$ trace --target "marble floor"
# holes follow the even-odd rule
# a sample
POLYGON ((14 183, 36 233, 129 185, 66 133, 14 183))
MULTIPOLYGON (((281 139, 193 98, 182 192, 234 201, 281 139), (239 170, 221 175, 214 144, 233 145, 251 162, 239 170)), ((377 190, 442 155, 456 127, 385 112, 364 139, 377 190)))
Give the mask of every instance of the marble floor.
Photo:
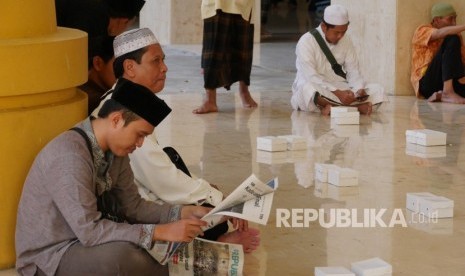
MULTIPOLYGON (((176 46, 164 47, 169 72, 165 90, 160 95, 173 109, 173 113, 156 129, 160 144, 173 146, 178 150, 193 173, 215 184, 224 192, 229 193, 252 173, 264 181, 278 176, 279 187, 275 194, 269 221, 266 226, 253 225, 261 230, 262 245, 256 252, 246 255, 244 275, 312 275, 316 266, 344 266, 349 268, 352 262, 378 257, 393 265, 393 275, 465 275, 465 227, 464 204, 465 190, 465 146, 465 106, 426 102, 412 97, 389 97, 389 101, 376 113, 370 116, 361 116, 359 126, 335 127, 327 117, 292 110, 289 103, 291 86, 295 72, 294 63, 294 43, 274 43, 257 46, 252 75, 251 91, 259 106, 255 109, 243 109, 235 85, 230 92, 218 90, 219 114, 194 115, 190 112, 201 102, 203 94, 200 66, 199 46, 176 46), (428 192, 449 198, 455 201, 453 218, 434 221, 414 215, 405 209, 408 192, 428 192), (315 181, 314 163, 330 163, 359 170, 359 187, 341 188, 315 181), (294 134, 304 136, 308 144, 308 150, 291 152, 278 156, 256 150, 256 137, 261 136, 294 134), (427 128, 447 133, 447 145, 430 154, 406 147, 405 130, 416 128, 427 128), (365 227, 344 227, 324 224, 320 220, 303 223, 299 210, 321 210, 321 217, 329 217, 332 211, 351 210, 350 220, 361 222, 365 227), (287 227, 279 214, 284 210, 295 211, 294 221, 288 220, 295 227, 287 227), (364 212, 385 212, 376 223, 364 212), (398 219, 392 226, 392 218, 398 219), (402 217, 407 224, 402 225, 402 217)), ((15 274, 10 270, 0 272, 1 276, 15 274)))

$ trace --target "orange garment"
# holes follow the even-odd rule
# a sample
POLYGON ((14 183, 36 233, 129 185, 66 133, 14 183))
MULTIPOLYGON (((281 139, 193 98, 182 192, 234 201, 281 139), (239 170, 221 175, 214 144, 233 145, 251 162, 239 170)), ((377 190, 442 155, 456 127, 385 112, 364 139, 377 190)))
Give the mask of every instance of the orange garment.
MULTIPOLYGON (((429 65, 442 44, 443 39, 438 39, 430 42, 431 34, 437 29, 430 24, 425 24, 427 25, 422 25, 417 28, 412 39, 412 52, 411 75, 411 82, 414 89, 417 97, 422 97, 419 93, 419 82, 425 73, 429 65)), ((462 56, 462 61, 465 65, 465 47, 462 39, 462 46, 461 50, 462 56)))

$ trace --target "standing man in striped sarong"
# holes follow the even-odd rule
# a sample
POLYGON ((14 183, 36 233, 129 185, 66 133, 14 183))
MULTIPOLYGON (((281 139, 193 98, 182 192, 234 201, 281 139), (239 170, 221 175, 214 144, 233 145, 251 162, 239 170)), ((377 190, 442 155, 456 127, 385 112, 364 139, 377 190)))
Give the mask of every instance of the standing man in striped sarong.
POLYGON ((204 87, 206 91, 206 95, 201 106, 192 111, 196 114, 201 114, 214 112, 218 112, 216 100, 216 88, 225 87, 228 91, 233 83, 239 81, 239 90, 243 106, 247 108, 253 108, 258 106, 252 97, 249 90, 252 63, 254 26, 252 23, 252 8, 254 5, 254 0, 202 0, 201 12, 204 23, 202 58, 202 67, 204 75, 204 87))

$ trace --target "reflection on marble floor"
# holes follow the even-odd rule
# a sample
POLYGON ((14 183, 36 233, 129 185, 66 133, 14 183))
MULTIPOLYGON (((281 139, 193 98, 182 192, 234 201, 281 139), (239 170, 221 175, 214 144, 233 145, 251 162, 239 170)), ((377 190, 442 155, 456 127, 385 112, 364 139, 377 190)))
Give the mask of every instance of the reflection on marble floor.
POLYGON ((180 151, 193 172, 217 185, 227 193, 252 173, 265 181, 277 175, 280 185, 275 197, 268 226, 258 226, 262 233, 262 246, 257 252, 247 255, 245 270, 245 275, 312 275, 315 266, 345 266, 350 268, 350 263, 375 257, 379 257, 392 264, 394 275, 463 275, 465 271, 465 247, 460 244, 465 241, 465 219, 463 214, 465 187, 462 179, 465 175, 463 136, 465 121, 465 106, 435 103, 429 104, 411 97, 392 97, 383 111, 370 117, 362 116, 360 125, 343 129, 332 126, 330 119, 316 114, 292 111, 288 103, 290 92, 264 92, 253 94, 260 107, 254 110, 241 108, 237 93, 226 93, 219 96, 220 114, 192 115, 191 111, 201 99, 201 94, 161 95, 175 111, 157 128, 160 144, 171 144, 180 151), (355 209, 363 220, 363 209, 387 209, 383 219, 388 223, 395 209, 400 209, 407 220, 412 220, 412 215, 405 210, 406 192, 430 192, 455 200, 454 219, 440 219, 438 224, 419 224, 414 221, 404 228, 398 224, 394 227, 324 228, 317 222, 311 222, 308 227, 290 228, 276 226, 276 209, 323 209, 327 212, 334 208, 355 209), (414 128, 428 128, 448 133, 446 156, 438 158, 422 158, 406 154, 405 130, 414 128), (277 158, 273 163, 257 158, 256 136, 277 135, 295 134, 307 137, 308 150, 285 158, 277 158), (360 171, 358 187, 340 188, 314 181, 314 162, 335 164, 360 171))

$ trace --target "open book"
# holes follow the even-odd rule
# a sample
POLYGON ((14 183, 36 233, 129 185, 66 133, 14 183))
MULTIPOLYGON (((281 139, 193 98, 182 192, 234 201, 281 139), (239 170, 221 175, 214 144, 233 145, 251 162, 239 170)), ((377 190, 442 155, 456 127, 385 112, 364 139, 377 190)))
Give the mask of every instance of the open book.
MULTIPOLYGON (((274 192, 278 187, 278 179, 274 178, 267 183, 260 181, 256 176, 252 174, 240 185, 220 203, 201 219, 209 223, 203 230, 207 230, 225 220, 224 216, 234 217, 265 225, 268 220, 272 204, 274 192)), ((172 255, 187 243, 175 242, 157 242, 149 252, 159 263, 166 264, 172 255)))

